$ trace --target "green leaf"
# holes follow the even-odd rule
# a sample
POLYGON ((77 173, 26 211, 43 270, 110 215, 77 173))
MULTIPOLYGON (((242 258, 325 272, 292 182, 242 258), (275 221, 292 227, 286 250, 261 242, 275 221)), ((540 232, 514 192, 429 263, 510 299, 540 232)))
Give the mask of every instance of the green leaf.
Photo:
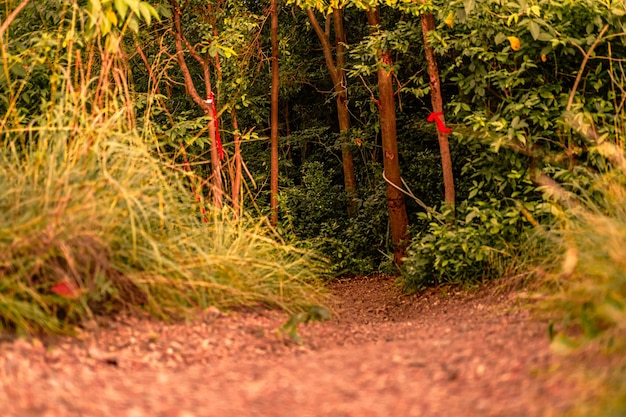
POLYGON ((10 68, 10 72, 17 76, 21 78, 25 77, 27 74, 27 73, 23 65, 22 64, 18 64, 16 65, 12 65, 10 68))
POLYGON ((151 24, 152 15, 150 9, 151 6, 145 2, 140 2, 138 7, 139 9, 140 15, 141 15, 148 26, 151 24))
POLYGON ((138 0, 124 0, 128 3, 127 4, 134 13, 138 15, 140 14, 139 7, 140 1, 138 0))
POLYGON ((128 21, 128 27, 132 32, 137 33, 139 32, 139 24, 136 18, 133 15, 128 21))
POLYGON ((214 41, 210 44, 208 52, 211 57, 214 58, 218 55, 218 47, 216 42, 214 41))
POLYGON ((114 5, 117 12, 119 16, 123 18, 126 16, 128 9, 128 5, 125 0, 114 0, 114 5))
POLYGON ((161 17, 159 13, 156 9, 155 7, 148 3, 146 3, 149 10, 151 14, 157 21, 161 21, 161 17))
POLYGON ((531 14, 535 16, 540 17, 541 13, 541 10, 539 6, 538 5, 534 5, 529 8, 530 15, 531 14))
POLYGON ((496 45, 498 45, 506 41, 507 40, 507 36, 504 33, 500 32, 495 36, 495 38, 494 40, 496 45))
POLYGON ((539 38, 541 30, 538 24, 533 20, 532 19, 529 23, 528 28, 534 40, 536 40, 539 38))
MULTIPOLYGON (((88 9, 93 15, 97 14, 102 10, 102 6, 100 1, 98 0, 90 0, 89 2, 90 4, 88 9)), ((91 17, 94 18, 94 16, 91 17)))
POLYGON ((544 41, 552 41, 554 38, 555 37, 551 34, 547 32, 540 32, 540 33, 537 38, 537 40, 544 41))
POLYGON ((100 32, 103 37, 107 35, 111 30, 111 21, 108 19, 102 19, 100 23, 100 32))

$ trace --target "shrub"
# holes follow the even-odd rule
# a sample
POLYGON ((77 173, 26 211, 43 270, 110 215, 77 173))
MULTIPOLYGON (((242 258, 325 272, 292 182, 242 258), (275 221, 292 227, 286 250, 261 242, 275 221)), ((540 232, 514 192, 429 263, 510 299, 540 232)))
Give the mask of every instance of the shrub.
POLYGON ((407 291, 415 291, 425 287, 451 283, 471 285, 487 279, 500 277, 512 269, 527 246, 527 240, 536 233, 536 227, 550 222, 549 206, 543 203, 541 194, 530 179, 530 170, 526 168, 524 158, 518 154, 506 149, 500 149, 496 152, 488 145, 470 139, 457 141, 454 146, 461 169, 457 181, 460 198, 466 198, 454 210, 444 206, 440 213, 434 210, 419 214, 417 226, 413 228, 413 236, 403 268, 401 280, 407 291))
POLYGON ((301 184, 285 188, 281 193, 281 211, 282 215, 281 230, 283 234, 293 239, 302 241, 319 251, 331 260, 335 274, 363 274, 379 270, 384 262, 388 248, 386 244, 387 221, 384 188, 380 187, 373 192, 368 192, 361 189, 357 213, 351 217, 347 215, 347 196, 342 186, 334 183, 336 177, 334 168, 327 168, 319 161, 314 160, 305 162, 302 167, 301 184))

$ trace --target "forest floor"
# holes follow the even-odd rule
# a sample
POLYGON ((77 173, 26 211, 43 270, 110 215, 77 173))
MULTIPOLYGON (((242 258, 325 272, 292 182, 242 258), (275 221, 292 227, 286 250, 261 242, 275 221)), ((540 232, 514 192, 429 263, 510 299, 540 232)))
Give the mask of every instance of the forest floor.
POLYGON ((298 345, 276 331, 289 318, 282 312, 257 309, 222 312, 210 308, 193 322, 167 324, 146 318, 126 315, 102 320, 74 338, 53 337, 15 340, 4 334, 0 340, 0 415, 5 416, 126 416, 130 417, 255 416, 356 416, 360 417, 457 416, 557 416, 591 393, 586 377, 593 371, 593 358, 557 355, 549 349, 547 324, 533 317, 526 309, 516 308, 516 293, 494 285, 471 293, 460 289, 434 290, 410 296, 402 295, 392 278, 372 277, 338 281, 330 286, 335 296, 332 307, 337 313, 332 320, 299 326, 303 344, 298 345))

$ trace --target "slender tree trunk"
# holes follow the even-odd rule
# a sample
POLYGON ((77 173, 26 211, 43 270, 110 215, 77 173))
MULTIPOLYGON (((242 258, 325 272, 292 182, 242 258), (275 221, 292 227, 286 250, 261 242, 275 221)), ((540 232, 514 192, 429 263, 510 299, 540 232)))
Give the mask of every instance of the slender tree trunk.
POLYGON ((329 34, 321 28, 312 9, 307 10, 309 19, 321 43, 327 68, 331 76, 333 82, 338 116, 339 128, 341 140, 342 160, 344 179, 344 186, 349 199, 348 213, 352 215, 356 213, 356 181, 354 167, 353 157, 350 140, 348 133, 351 127, 349 111, 347 105, 347 89, 345 73, 345 67, 346 41, 343 20, 343 15, 341 9, 333 9, 333 16, 335 32, 335 40, 336 62, 333 58, 329 34))
POLYGON ((272 62, 272 76, 271 99, 271 168, 270 177, 271 199, 270 204, 271 214, 270 223, 275 226, 278 222, 278 142, 279 88, 279 74, 278 57, 279 53, 278 46, 278 17, 277 0, 271 0, 271 26, 272 62))
MULTIPOLYGON (((212 172, 214 188, 214 205, 220 209, 223 205, 223 200, 224 188, 222 174, 222 156, 218 147, 217 138, 219 134, 218 128, 219 124, 216 120, 212 120, 215 134, 211 141, 212 145, 210 151, 213 169, 212 172)), ((220 58, 218 53, 215 58, 214 65, 216 72, 219 86, 223 79, 220 58)), ((216 14, 209 6, 209 14, 213 28, 213 35, 217 38, 218 34, 216 14)), ((218 88, 214 95, 214 101, 213 105, 215 110, 213 117, 220 119, 217 111, 220 100, 220 92, 218 88)), ((207 92, 212 92, 210 73, 205 72, 205 83, 207 87, 207 92)))
MULTIPOLYGON (((428 33, 435 28, 435 23, 433 13, 421 13, 421 19, 425 52, 428 68, 428 72, 430 81, 431 99, 434 114, 440 119, 442 127, 446 125, 443 112, 443 101, 441 93, 440 80, 438 66, 434 52, 428 41, 428 33)), ((448 206, 453 207, 455 203, 455 192, 451 158, 448 137, 448 132, 438 127, 437 130, 441 156, 445 195, 445 201, 448 206)))
MULTIPOLYGON (((173 18, 176 50, 176 59, 181 69, 185 83, 186 89, 188 93, 196 103, 204 112, 208 116, 212 119, 214 116, 211 104, 201 97, 196 88, 190 71, 184 57, 183 42, 192 56, 200 65, 203 71, 206 94, 208 96, 212 90, 210 73, 208 65, 196 51, 193 46, 189 44, 183 35, 181 20, 182 12, 176 0, 170 0, 170 4, 173 10, 172 20, 173 18)), ((213 203, 215 207, 222 208, 223 190, 221 175, 221 162, 217 151, 215 122, 212 120, 208 124, 208 130, 211 143, 212 178, 213 184, 213 203)))
POLYGON ((345 37, 343 14, 341 9, 333 9, 333 15, 335 32, 336 54, 337 60, 336 71, 340 81, 339 85, 335 85, 335 90, 337 94, 336 102, 338 114, 339 127, 342 146, 342 157, 345 189, 349 198, 349 214, 354 215, 357 209, 356 194, 356 182, 352 150, 352 145, 348 133, 351 127, 349 111, 347 101, 347 80, 345 75, 346 35, 345 37))
POLYGON ((233 122, 233 127, 235 131, 234 138, 234 163, 235 167, 234 178, 232 181, 232 199, 233 209, 237 217, 241 215, 240 202, 240 193, 242 178, 242 164, 240 138, 239 128, 234 107, 231 111, 233 122))
MULTIPOLYGON (((392 81, 392 61, 390 52, 380 50, 379 54, 382 62, 377 74, 378 78, 379 98, 376 102, 379 110, 382 140, 384 174, 386 178, 386 187, 388 210, 391 224, 392 240, 394 247, 394 259, 397 265, 402 264, 410 238, 408 230, 408 218, 403 194, 398 189, 402 187, 397 144, 395 97, 392 81)), ((372 29, 380 24, 379 9, 375 8, 367 11, 368 22, 372 29)))

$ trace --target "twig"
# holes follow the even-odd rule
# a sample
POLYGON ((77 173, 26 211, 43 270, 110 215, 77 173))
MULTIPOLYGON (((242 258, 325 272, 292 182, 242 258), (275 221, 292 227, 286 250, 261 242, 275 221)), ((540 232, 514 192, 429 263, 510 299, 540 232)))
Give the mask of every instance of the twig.
MULTIPOLYGON (((583 59, 571 92, 566 108, 567 112, 571 109, 578 86, 582 78, 583 73, 587 63, 593 51, 601 41, 603 36, 609 28, 609 24, 606 24, 603 28, 598 37, 590 47, 588 51, 584 55, 583 59)), ((577 47, 582 50, 578 45, 573 43, 577 47)))
POLYGON ((406 190, 401 188, 389 180, 386 176, 384 170, 383 170, 382 174, 383 178, 386 182, 386 183, 390 185, 402 193, 410 197, 415 200, 417 204, 421 206, 425 211, 430 212, 434 210, 428 206, 412 192, 402 177, 401 180, 406 190))

